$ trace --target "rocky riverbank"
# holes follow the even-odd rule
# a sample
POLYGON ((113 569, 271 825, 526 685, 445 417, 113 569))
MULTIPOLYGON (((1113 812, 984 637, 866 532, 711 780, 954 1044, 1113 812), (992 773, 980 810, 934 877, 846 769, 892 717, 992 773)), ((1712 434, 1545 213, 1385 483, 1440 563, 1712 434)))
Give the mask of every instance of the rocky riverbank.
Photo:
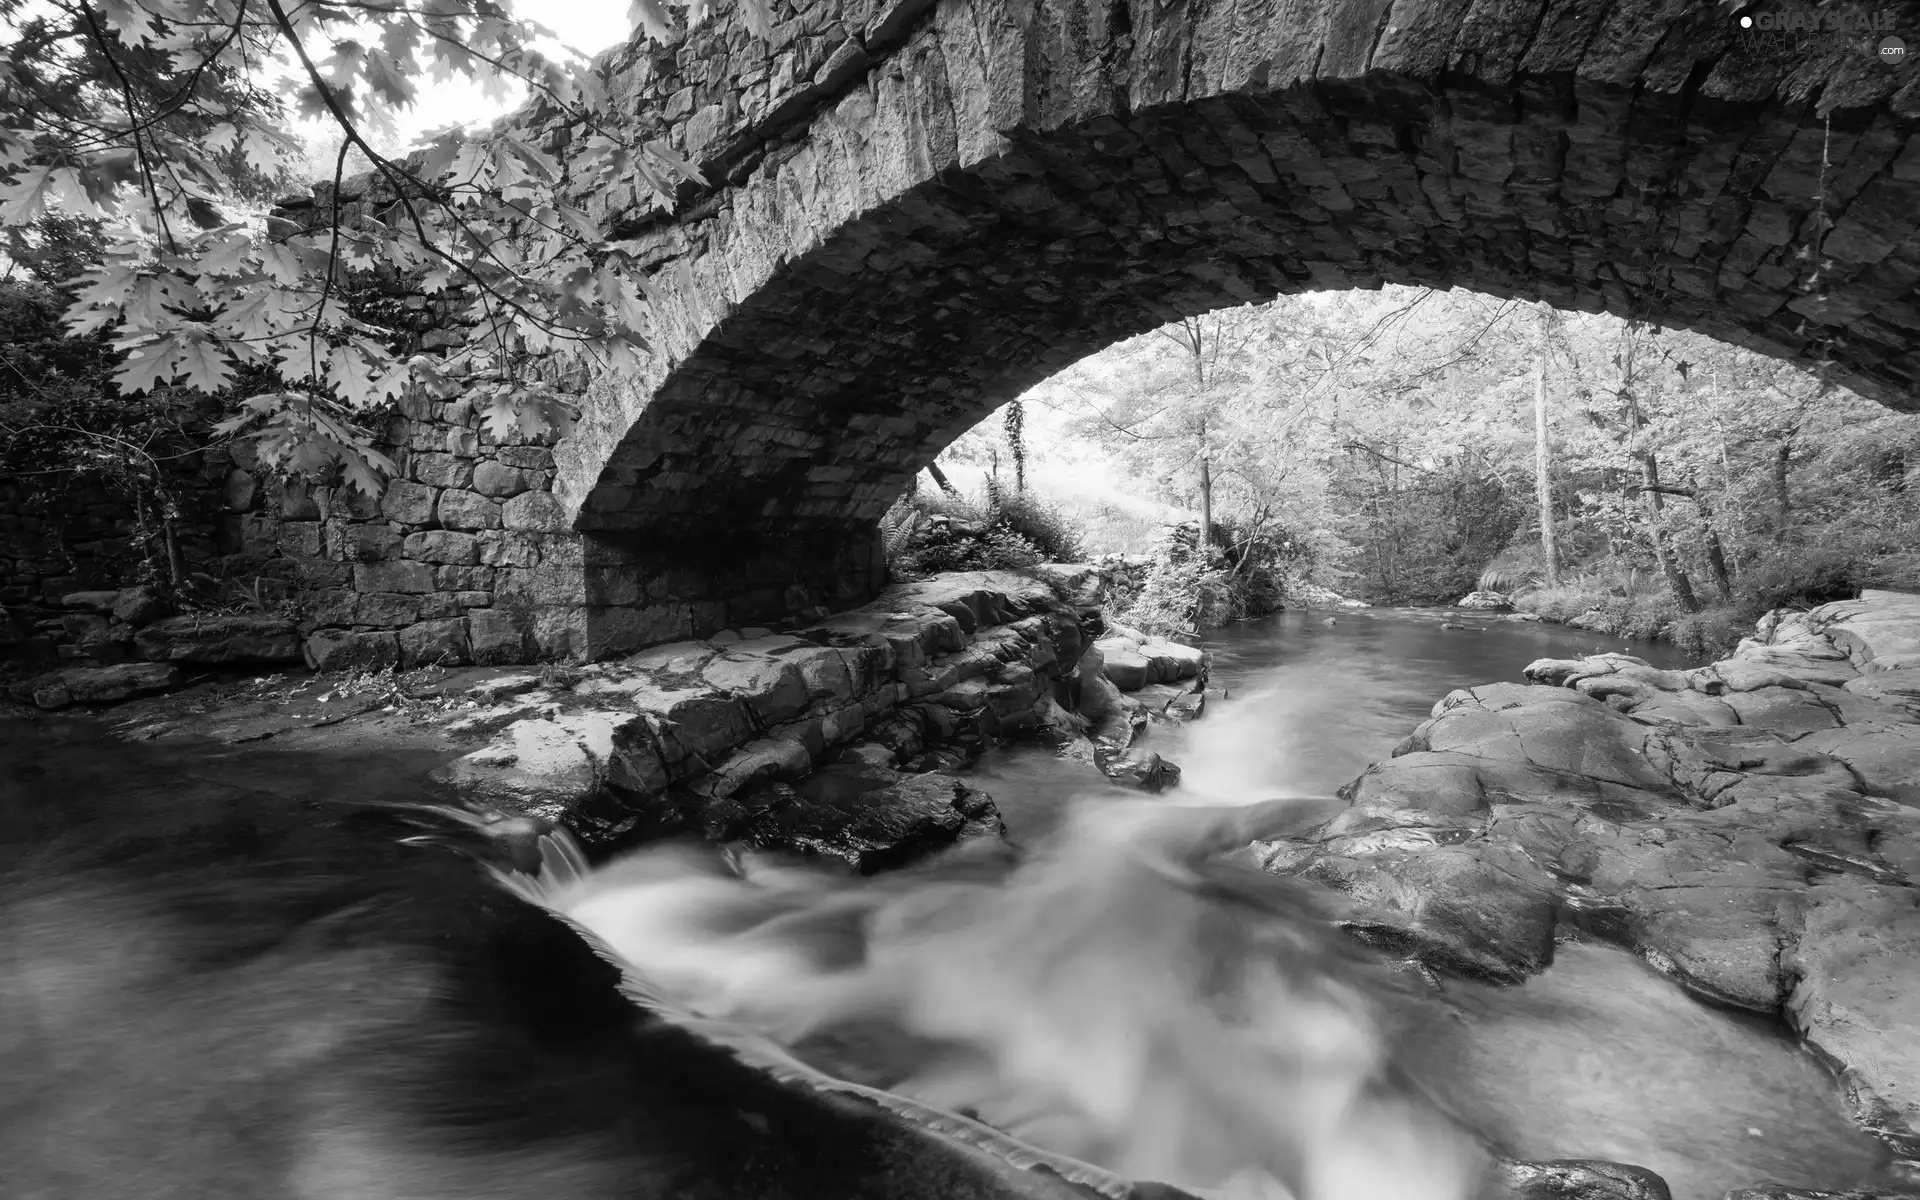
MULTIPOLYGON (((1920 1158, 1920 795, 1920 595, 1873 592, 1803 614, 1771 613, 1729 659, 1690 671, 1663 671, 1621 654, 1533 663, 1526 683, 1458 689, 1436 704, 1432 718, 1344 791, 1351 806, 1316 831, 1254 847, 1265 868, 1313 880, 1340 894, 1343 923, 1365 940, 1442 972, 1515 983, 1550 966, 1557 942, 1589 938, 1628 947, 1684 988, 1710 1001, 1781 1018, 1836 1073, 1858 1120, 1908 1162, 1920 1158)), ((1596 1186, 1578 1195, 1627 1195, 1596 1186)))
POLYGON ((1177 779, 1177 767, 1131 745, 1147 722, 1197 716, 1205 701, 1204 653, 1104 624, 1094 572, 1057 567, 1044 576, 999 572, 957 573, 890 588, 873 603, 785 632, 748 628, 593 664, 235 677, 193 658, 81 668, 40 676, 18 689, 16 698, 43 709, 81 706, 130 739, 202 738, 230 744, 266 740, 344 754, 401 750, 444 760, 436 776, 451 798, 500 815, 562 822, 594 850, 677 833, 826 856, 863 872, 898 865, 967 837, 1001 831, 993 801, 954 773, 994 736, 1037 736, 1118 780, 1153 790, 1177 779), (166 672, 171 695, 142 695, 142 672, 166 672))

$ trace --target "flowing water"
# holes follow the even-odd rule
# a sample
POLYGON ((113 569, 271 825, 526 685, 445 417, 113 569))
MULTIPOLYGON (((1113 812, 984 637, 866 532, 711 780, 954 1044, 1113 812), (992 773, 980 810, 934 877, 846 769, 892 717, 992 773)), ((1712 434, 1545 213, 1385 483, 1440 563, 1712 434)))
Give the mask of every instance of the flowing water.
POLYGON ((1672 647, 1462 615, 1387 610, 1282 616, 1235 626, 1213 638, 1214 684, 1229 693, 1193 725, 1154 727, 1145 743, 1184 768, 1179 789, 1151 799, 1098 782, 1086 766, 1022 744, 990 751, 973 775, 995 798, 1026 857, 1012 870, 988 850, 917 871, 858 882, 752 859, 726 866, 680 852, 644 851, 549 897, 693 1011, 751 1028, 797 1051, 811 1066, 979 1119, 1036 1146, 1127 1175, 1237 1199, 1450 1200, 1483 1194, 1484 1148, 1528 1159, 1594 1157, 1645 1165, 1667 1177, 1678 1200, 1715 1200, 1728 1188, 1772 1181, 1841 1189, 1878 1179, 1885 1154, 1848 1122, 1830 1077, 1771 1023, 1699 1005, 1622 950, 1568 944, 1547 974, 1517 989, 1448 982, 1437 999, 1349 957, 1300 886, 1239 867, 1230 853, 1259 807, 1264 823, 1292 803, 1303 826, 1328 812, 1334 790, 1391 750, 1452 687, 1520 678, 1530 660, 1614 649, 1665 666, 1689 665, 1672 647))
MULTIPOLYGON (((1215 683, 1230 693, 1194 725, 1155 727, 1148 743, 1184 767, 1183 786, 1158 798, 1103 786, 1088 767, 1028 746, 993 751, 974 773, 1000 804, 1022 855, 979 842, 927 866, 862 881, 793 864, 686 847, 653 847, 593 869, 550 844, 549 868, 527 894, 566 913, 628 961, 634 992, 787 1077, 887 1091, 881 1101, 977 1142, 1001 1138, 1016 1156, 1093 1165, 1081 1179, 1146 1178, 1233 1200, 1465 1200, 1485 1194, 1483 1140, 1516 1157, 1604 1157, 1655 1168, 1688 1200, 1767 1180, 1839 1189, 1874 1179, 1884 1156, 1845 1120, 1831 1081, 1770 1024, 1700 1006, 1621 951, 1570 944, 1547 974, 1518 989, 1450 983, 1437 999, 1413 976, 1367 961, 1320 917, 1308 888, 1245 866, 1231 852, 1278 808, 1310 824, 1336 788, 1389 751, 1450 687, 1517 678, 1531 659, 1627 648, 1661 665, 1682 665, 1672 649, 1482 619, 1384 611, 1287 615, 1226 630, 1213 641, 1215 683)), ((399 800, 425 793, 429 755, 286 754, 269 746, 181 750, 164 787, 251 787, 293 796, 332 794, 399 800)), ((126 786, 153 789, 163 781, 128 774, 126 786)))

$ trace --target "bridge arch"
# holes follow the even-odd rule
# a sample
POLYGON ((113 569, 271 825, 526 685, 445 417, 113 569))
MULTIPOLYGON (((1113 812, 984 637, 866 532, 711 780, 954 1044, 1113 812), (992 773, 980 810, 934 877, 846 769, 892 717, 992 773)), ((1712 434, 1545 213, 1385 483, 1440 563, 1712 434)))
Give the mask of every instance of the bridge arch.
MULTIPOLYGON (((1472 289, 1685 327, 1804 364, 1895 408, 1920 409, 1920 68, 1876 60, 1877 9, 1841 30, 1787 38, 1743 33, 1735 10, 1664 0, 1124 0, 1043 5, 995 0, 903 0, 869 13, 844 0, 836 26, 845 34, 802 98, 775 112, 751 83, 698 90, 676 135, 718 175, 668 219, 646 223, 609 201, 602 215, 659 265, 658 355, 643 377, 599 381, 580 429, 559 446, 556 496, 567 524, 588 536, 584 582, 600 648, 682 635, 755 613, 863 598, 878 584, 871 526, 922 465, 993 409, 1077 358, 1177 317, 1305 290, 1401 283, 1472 289), (665 623, 639 614, 652 597, 676 602, 665 623)), ((1920 5, 1905 4, 1895 20, 1920 30, 1920 5)))

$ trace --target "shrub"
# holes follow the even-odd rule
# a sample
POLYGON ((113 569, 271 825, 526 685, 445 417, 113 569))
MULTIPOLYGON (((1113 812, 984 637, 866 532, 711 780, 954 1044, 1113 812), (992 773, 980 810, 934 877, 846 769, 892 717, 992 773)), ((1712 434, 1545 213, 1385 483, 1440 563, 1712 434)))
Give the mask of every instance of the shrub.
POLYGON ((1771 609, 1785 607, 1808 607, 1857 595, 1863 578, 1869 576, 1873 556, 1863 555, 1858 549, 1842 546, 1780 547, 1744 571, 1738 588, 1741 606, 1757 615, 1771 609))
POLYGON ((1078 532, 1055 505, 1031 495, 1007 496, 990 485, 985 496, 977 499, 940 492, 909 493, 898 500, 881 520, 881 534, 891 576, 898 579, 915 579, 942 572, 978 570, 1022 570, 1050 561, 1075 561, 1082 553, 1078 532))
POLYGON ((1012 495, 999 495, 997 510, 990 514, 987 523, 992 529, 1005 531, 1017 536, 1041 556, 1040 562, 1079 562, 1085 558, 1085 550, 1081 533, 1057 505, 1029 492, 1012 495))
POLYGON ((1680 649, 1696 656, 1718 658, 1725 657, 1753 630, 1754 618, 1736 605, 1720 605, 1707 608, 1698 613, 1681 615, 1672 622, 1669 636, 1680 649))

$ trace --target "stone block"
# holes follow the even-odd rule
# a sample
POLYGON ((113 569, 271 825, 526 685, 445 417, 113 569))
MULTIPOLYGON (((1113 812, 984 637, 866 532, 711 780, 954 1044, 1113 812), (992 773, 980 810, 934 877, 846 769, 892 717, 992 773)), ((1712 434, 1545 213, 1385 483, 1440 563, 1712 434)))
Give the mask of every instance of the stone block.
POLYGON ((355 623, 358 596, 350 590, 336 589, 317 592, 309 596, 304 624, 309 628, 336 626, 350 626, 355 623))
POLYGON ((430 665, 454 666, 470 662, 467 620, 456 617, 422 622, 402 629, 398 635, 402 666, 410 667, 430 665))
POLYGON ((110 611, 115 620, 137 627, 171 614, 172 610, 171 602, 152 585, 141 585, 119 592, 110 611))
POLYGON ((498 448, 494 456, 500 464, 535 471, 550 471, 554 465, 553 455, 550 449, 540 446, 510 446, 498 448))
POLYGON ((400 628, 414 623, 422 619, 421 596, 385 592, 359 593, 354 608, 354 624, 384 628, 400 628))
POLYGON ((266 614, 241 614, 229 615, 191 614, 164 619, 150 624, 135 634, 135 645, 141 657, 150 661, 208 663, 251 662, 287 662, 300 660, 300 640, 290 619, 266 614))
POLYGON ((49 709, 63 708, 74 703, 104 703, 125 699, 135 695, 169 690, 181 682, 181 674, 178 668, 168 664, 147 662, 143 663, 125 663, 106 666, 69 668, 32 680, 31 697, 38 707, 49 709))
POLYGON ((491 592, 494 582, 495 571, 491 567, 466 565, 446 565, 435 569, 435 588, 442 592, 482 591, 491 592))
POLYGON ((534 567, 541 562, 541 535, 505 530, 486 530, 477 534, 481 564, 498 567, 534 567))
POLYGON ((409 469, 417 482, 434 487, 460 489, 466 489, 472 480, 474 468, 472 462, 447 453, 435 452, 422 452, 414 455, 409 469))
POLYGON ((433 520, 438 489, 408 480, 397 479, 389 481, 380 503, 380 512, 389 519, 412 525, 425 525, 433 520))
POLYGON ((506 529, 537 532, 565 532, 570 528, 565 506, 559 498, 550 492, 525 492, 507 501, 501 510, 501 522, 506 529))
POLYGON ((474 535, 444 529, 411 533, 404 539, 403 552, 407 558, 423 562, 462 566, 477 563, 479 555, 479 547, 474 535))
POLYGON ((509 664, 527 661, 529 657, 529 630, 523 627, 520 615, 502 607, 470 612, 467 616, 470 656, 476 664, 509 664))
POLYGON ((585 608, 556 607, 536 610, 532 620, 532 638, 535 650, 541 657, 567 661, 585 661, 589 656, 588 618, 585 608))
POLYGON ((383 592, 420 594, 435 590, 433 568, 425 563, 402 560, 388 562, 364 563, 354 568, 354 589, 363 593, 383 592))
POLYGON ((498 594, 523 596, 534 605, 566 605, 583 603, 584 589, 578 568, 544 565, 540 567, 521 569, 501 569, 497 576, 495 589, 498 594))
POLYGON ((472 490, 486 496, 502 499, 516 496, 526 491, 528 486, 526 473, 519 468, 492 461, 480 461, 472 471, 472 490))
POLYGON ((318 521, 282 521, 278 531, 278 546, 281 554, 290 557, 319 557, 323 550, 322 527, 318 521))
POLYGON ((397 665, 400 657, 398 638, 391 632, 351 632, 327 629, 317 631, 307 638, 304 649, 306 661, 311 668, 322 671, 356 671, 379 670, 397 665))
POLYGON ((384 525, 330 521, 326 525, 328 557, 346 563, 366 563, 379 562, 399 555, 403 540, 400 533, 384 525))
POLYGON ((319 521, 323 515, 314 494, 314 490, 305 479, 294 478, 280 480, 274 488, 274 501, 281 519, 287 521, 319 521))
POLYGON ((470 491, 448 490, 440 494, 437 512, 438 523, 449 529, 472 531, 497 529, 502 525, 501 504, 470 491))

